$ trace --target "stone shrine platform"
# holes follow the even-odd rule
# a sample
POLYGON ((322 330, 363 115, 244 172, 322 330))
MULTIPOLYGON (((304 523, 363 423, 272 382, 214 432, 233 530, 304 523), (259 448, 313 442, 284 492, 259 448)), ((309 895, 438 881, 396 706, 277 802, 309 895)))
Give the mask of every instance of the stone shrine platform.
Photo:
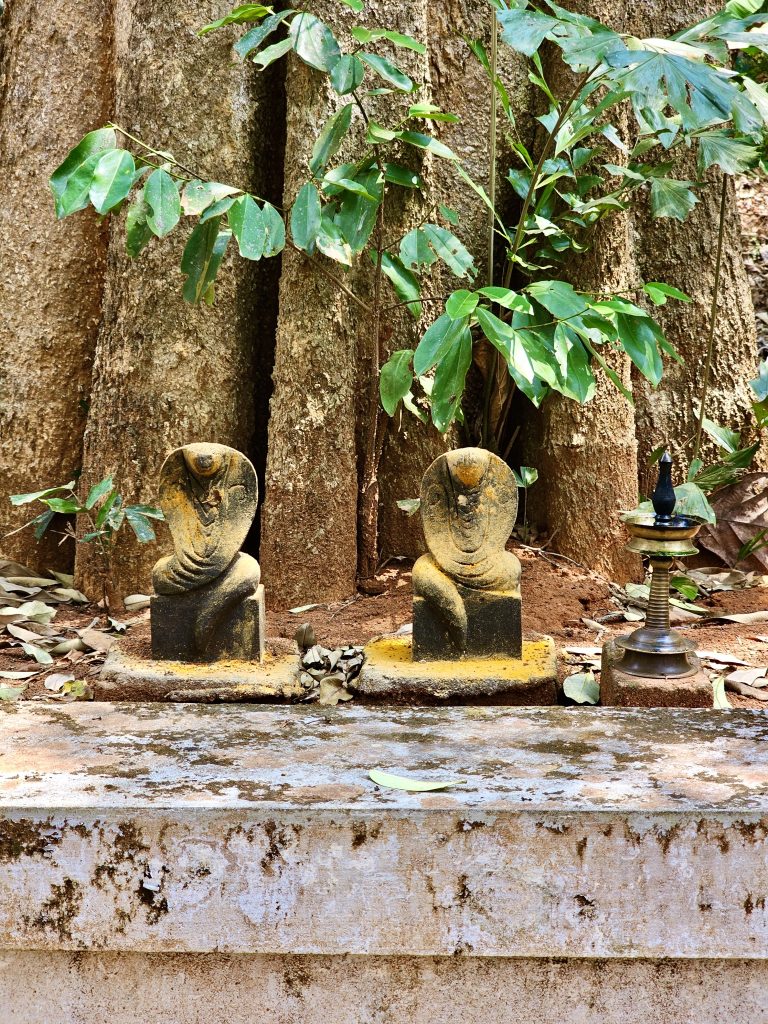
POLYGON ((503 1024, 534 1019, 541 1024, 715 1024, 725 1020, 765 1020, 768 1011, 768 717, 760 711, 461 708, 279 707, 90 703, 55 707, 17 703, 0 708, 0 999, 13 1024, 195 1024, 214 1019, 301 1024, 503 1024), (465 784, 445 791, 415 794, 377 788, 367 775, 372 767, 428 779, 465 779, 465 784))

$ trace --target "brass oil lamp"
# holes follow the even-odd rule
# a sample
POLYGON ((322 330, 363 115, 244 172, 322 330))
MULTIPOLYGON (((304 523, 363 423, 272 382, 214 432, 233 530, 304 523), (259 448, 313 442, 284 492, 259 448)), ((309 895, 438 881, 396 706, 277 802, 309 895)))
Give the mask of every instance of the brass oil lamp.
POLYGON ((616 645, 623 654, 616 666, 621 672, 644 677, 683 677, 695 674, 699 666, 695 653, 695 644, 670 627, 670 571, 674 559, 688 557, 699 553, 692 541, 703 522, 693 517, 674 514, 676 500, 671 476, 672 459, 666 451, 660 459, 658 481, 652 496, 653 512, 632 512, 623 517, 631 537, 626 549, 649 558, 651 570, 650 595, 645 623, 628 636, 617 638, 616 645))

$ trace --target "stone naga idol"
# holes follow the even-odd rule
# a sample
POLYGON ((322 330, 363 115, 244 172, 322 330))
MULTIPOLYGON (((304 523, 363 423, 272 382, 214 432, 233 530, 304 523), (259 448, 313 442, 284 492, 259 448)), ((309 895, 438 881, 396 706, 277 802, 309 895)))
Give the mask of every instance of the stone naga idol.
POLYGON ((467 447, 438 456, 424 475, 421 489, 421 514, 428 552, 416 561, 413 571, 414 610, 413 633, 413 656, 415 660, 441 660, 459 657, 521 657, 522 643, 520 582, 521 570, 519 560, 504 548, 515 524, 518 504, 517 486, 513 473, 501 458, 483 449, 467 447))
POLYGON ((155 594, 150 604, 153 657, 189 661, 209 661, 227 659, 262 660, 264 637, 264 589, 260 582, 260 566, 254 558, 241 551, 258 506, 258 482, 252 462, 235 449, 219 444, 193 443, 172 451, 161 468, 159 483, 159 503, 170 529, 175 553, 159 560, 152 571, 155 594))

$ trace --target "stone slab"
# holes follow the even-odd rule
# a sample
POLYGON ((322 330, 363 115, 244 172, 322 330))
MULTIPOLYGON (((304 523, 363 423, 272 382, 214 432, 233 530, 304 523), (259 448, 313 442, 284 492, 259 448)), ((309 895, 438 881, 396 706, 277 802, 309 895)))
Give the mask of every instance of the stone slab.
POLYGON ((520 659, 522 651, 521 597, 492 591, 476 591, 457 584, 457 589, 467 613, 467 628, 466 649, 462 651, 456 647, 449 628, 432 603, 416 595, 413 600, 413 658, 419 661, 441 660, 447 657, 504 657, 520 659))
POLYGON ((0 954, 0 998, 12 1024, 253 1024, 256 1020, 278 1024, 532 1024, 762 1024, 768 1017, 768 963, 756 961, 676 961, 497 959, 464 956, 445 958, 209 955, 21 952, 0 954))
POLYGON ((713 685, 707 673, 699 667, 695 673, 689 676, 664 678, 639 676, 621 671, 617 666, 623 655, 623 650, 612 641, 604 643, 602 654, 600 684, 600 702, 605 707, 676 708, 711 708, 713 704, 713 685))
POLYGON ((547 706, 557 704, 557 667, 554 640, 541 636, 523 643, 522 658, 469 658, 435 661, 413 661, 412 656, 411 637, 389 636, 372 642, 365 647, 366 660, 359 676, 348 684, 350 689, 366 698, 404 703, 461 703, 490 701, 511 706, 547 706))
MULTIPOLYGON (((158 660, 187 661, 200 661, 195 633, 202 603, 207 597, 207 591, 219 585, 217 580, 207 586, 176 595, 153 595, 150 604, 152 646, 153 657, 158 660)), ((265 587, 259 583, 255 594, 242 600, 227 618, 225 627, 219 631, 220 635, 209 647, 205 660, 209 662, 232 660, 259 662, 263 660, 265 645, 265 587)))
POLYGON ((18 703, 0 709, 0 950, 296 955, 483 957, 768 960, 768 718, 763 711, 457 708, 279 707, 109 704, 37 705, 18 703), (465 786, 418 795, 378 788, 367 777, 372 767, 433 779, 464 778, 465 786))
POLYGON ((96 700, 122 701, 241 702, 273 702, 277 700, 297 700, 305 697, 305 691, 298 680, 298 654, 285 652, 286 646, 296 646, 284 641, 268 641, 263 660, 259 662, 223 661, 206 664, 145 659, 126 654, 116 646, 109 653, 99 675, 91 684, 96 700))

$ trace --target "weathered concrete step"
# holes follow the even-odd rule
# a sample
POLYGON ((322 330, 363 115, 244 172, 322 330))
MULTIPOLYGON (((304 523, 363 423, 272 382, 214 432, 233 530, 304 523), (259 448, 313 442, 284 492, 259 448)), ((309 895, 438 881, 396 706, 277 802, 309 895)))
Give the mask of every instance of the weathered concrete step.
POLYGON ((768 720, 761 711, 665 710, 661 711, 476 708, 401 709, 105 704, 58 707, 13 704, 0 714, 0 949, 289 954, 335 954, 557 958, 768 958, 768 720), (426 777, 467 779, 466 786, 418 796, 375 788, 366 775, 373 766, 426 777))

